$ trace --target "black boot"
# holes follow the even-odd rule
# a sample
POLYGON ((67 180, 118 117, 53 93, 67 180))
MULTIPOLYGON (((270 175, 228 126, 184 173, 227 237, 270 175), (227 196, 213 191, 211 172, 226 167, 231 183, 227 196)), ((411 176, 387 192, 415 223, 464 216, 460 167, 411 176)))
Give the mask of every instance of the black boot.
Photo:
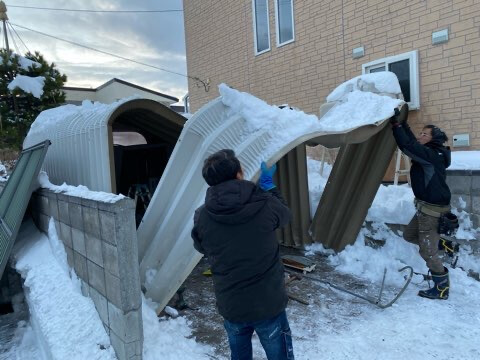
POLYGON ((440 299, 444 300, 448 299, 450 283, 449 282, 449 278, 448 269, 444 267, 444 273, 437 273, 432 271, 432 279, 434 283, 433 287, 427 290, 421 290, 418 294, 419 296, 431 299, 440 299))

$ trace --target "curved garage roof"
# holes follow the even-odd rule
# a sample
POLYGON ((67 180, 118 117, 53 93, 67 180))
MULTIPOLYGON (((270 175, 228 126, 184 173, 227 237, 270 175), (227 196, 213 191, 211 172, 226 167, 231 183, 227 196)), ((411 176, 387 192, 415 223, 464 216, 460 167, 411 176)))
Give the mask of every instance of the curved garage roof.
POLYGON ((73 185, 85 185, 91 190, 116 193, 116 184, 113 153, 113 138, 112 131, 135 131, 143 135, 149 143, 165 143, 174 145, 177 141, 186 119, 169 108, 153 100, 137 98, 121 100, 111 104, 105 104, 86 102, 81 106, 67 105, 44 111, 39 115, 33 124, 24 142, 24 148, 28 147, 48 139, 52 142, 42 168, 48 173, 51 182, 57 184, 67 183, 73 185))

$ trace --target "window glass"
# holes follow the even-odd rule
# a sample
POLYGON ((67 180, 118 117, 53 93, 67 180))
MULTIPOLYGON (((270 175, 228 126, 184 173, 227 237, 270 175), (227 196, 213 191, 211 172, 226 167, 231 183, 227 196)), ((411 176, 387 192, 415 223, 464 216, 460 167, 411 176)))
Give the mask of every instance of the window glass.
POLYGON ((410 86, 410 68, 409 59, 399 61, 390 63, 389 66, 389 71, 390 71, 396 74, 403 94, 405 101, 409 102, 411 101, 410 86))
MULTIPOLYGON (((404 101, 411 102, 410 89, 410 80, 409 59, 393 62, 388 64, 388 70, 396 74, 404 97, 404 101)), ((380 66, 376 66, 368 67, 366 70, 367 73, 373 73, 378 72, 385 71, 385 64, 380 66)))
POLYGON ((293 31, 293 11, 292 0, 277 0, 277 7, 278 15, 277 13, 278 25, 278 39, 279 45, 289 41, 293 40, 294 36, 293 31))
POLYGON ((269 33, 268 11, 268 7, 267 0, 254 0, 255 29, 256 43, 256 52, 259 53, 269 49, 270 48, 269 33))
POLYGON ((414 50, 409 52, 397 55, 387 57, 382 59, 378 59, 362 65, 362 74, 388 70, 396 74, 405 101, 408 102, 410 110, 415 110, 420 108, 419 74, 418 57, 418 50, 414 50))
POLYGON ((373 73, 378 72, 385 71, 385 66, 381 66, 379 67, 375 67, 369 68, 367 72, 369 73, 373 73))

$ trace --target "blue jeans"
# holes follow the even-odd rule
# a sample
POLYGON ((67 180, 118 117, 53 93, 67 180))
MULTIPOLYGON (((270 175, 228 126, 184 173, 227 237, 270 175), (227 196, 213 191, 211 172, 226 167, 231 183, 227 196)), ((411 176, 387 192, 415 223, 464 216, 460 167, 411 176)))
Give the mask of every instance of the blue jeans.
POLYGON ((228 337, 231 353, 231 360, 252 360, 252 345, 251 340, 253 332, 256 332, 267 356, 267 360, 275 360, 294 359, 291 333, 285 310, 278 315, 271 319, 253 322, 243 323, 237 323, 231 322, 225 319, 224 324, 228 337))

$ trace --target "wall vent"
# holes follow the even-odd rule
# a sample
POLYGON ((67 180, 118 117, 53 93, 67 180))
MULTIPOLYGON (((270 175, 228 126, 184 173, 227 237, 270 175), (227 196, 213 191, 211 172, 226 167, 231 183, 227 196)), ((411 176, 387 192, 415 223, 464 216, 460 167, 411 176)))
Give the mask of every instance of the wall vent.
POLYGON ((432 44, 434 45, 444 43, 448 41, 448 29, 442 29, 444 30, 437 31, 432 33, 432 44))
POLYGON ((354 49, 353 48, 352 55, 353 59, 355 59, 360 58, 364 56, 364 47, 362 46, 363 47, 358 47, 354 49))
POLYGON ((453 147, 466 147, 470 146, 469 141, 469 134, 467 133, 465 134, 459 134, 453 135, 453 147))

